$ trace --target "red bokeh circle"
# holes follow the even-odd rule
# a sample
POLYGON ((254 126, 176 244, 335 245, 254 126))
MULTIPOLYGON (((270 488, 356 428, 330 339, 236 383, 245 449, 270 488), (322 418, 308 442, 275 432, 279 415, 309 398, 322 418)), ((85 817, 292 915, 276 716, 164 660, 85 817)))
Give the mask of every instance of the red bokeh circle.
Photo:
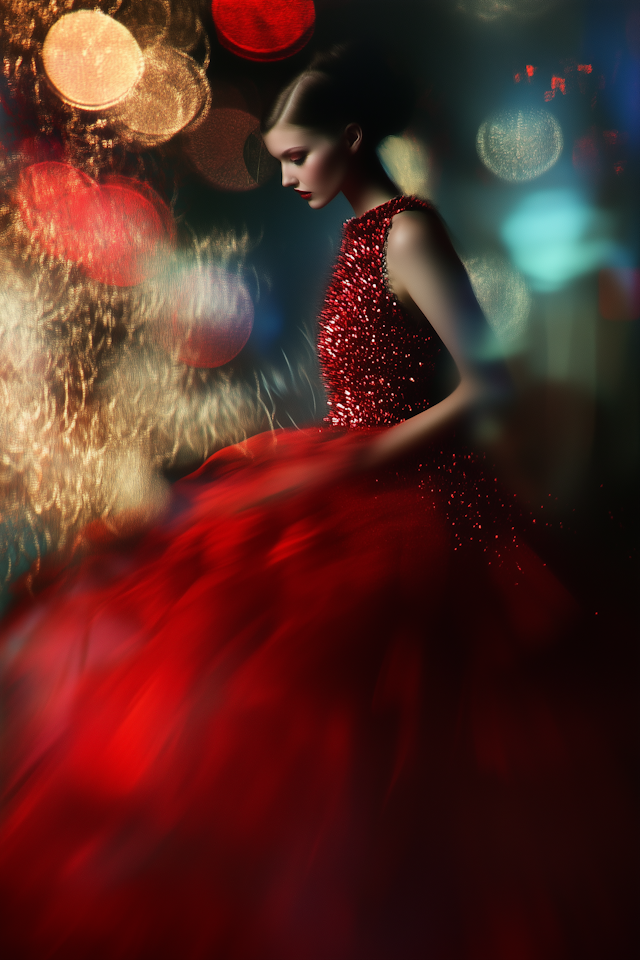
POLYGON ((283 59, 300 51, 312 37, 315 21, 315 10, 313 0, 241 0, 212 0, 212 14, 218 38, 222 46, 239 56, 253 61, 269 61, 283 59))
MULTIPOLYGON (((245 311, 234 315, 218 318, 215 324, 204 323, 192 325, 189 331, 181 340, 178 359, 189 366, 201 368, 213 368, 225 365, 237 356, 247 343, 253 327, 253 306, 249 299, 245 311)), ((174 327, 180 334, 180 326, 176 323, 174 327)))
POLYGON ((178 358, 190 367, 213 368, 229 363, 245 346, 253 329, 254 309, 252 300, 246 287, 238 278, 213 268, 210 272, 197 270, 186 274, 181 278, 175 311, 173 315, 173 337, 178 346, 178 358))
POLYGON ((126 287, 141 283, 154 272, 154 262, 165 247, 174 240, 175 230, 171 213, 159 196, 147 186, 131 178, 119 177, 101 185, 70 164, 52 161, 31 164, 20 174, 14 197, 22 219, 33 239, 51 256, 68 260, 78 265, 87 276, 102 283, 126 287))
POLYGON ((253 313, 249 315, 225 318, 225 322, 212 327, 205 325, 193 327, 181 345, 178 359, 189 366, 200 368, 213 368, 225 365, 235 358, 245 346, 250 336, 253 324, 253 313))
POLYGON ((104 184, 96 191, 84 191, 76 197, 71 208, 77 223, 86 225, 76 233, 74 247, 68 254, 69 258, 81 264, 85 272, 99 282, 126 287, 141 283, 150 273, 147 261, 155 256, 165 234, 164 225, 153 205, 137 191, 118 184, 104 184))

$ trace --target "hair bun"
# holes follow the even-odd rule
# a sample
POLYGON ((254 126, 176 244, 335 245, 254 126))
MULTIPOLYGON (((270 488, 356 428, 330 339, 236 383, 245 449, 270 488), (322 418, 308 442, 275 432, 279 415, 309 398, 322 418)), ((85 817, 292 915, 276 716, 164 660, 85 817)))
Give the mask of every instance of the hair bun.
POLYGON ((357 122, 362 126, 365 143, 375 147, 386 136, 401 132, 407 125, 411 117, 416 97, 415 85, 409 74, 392 62, 387 53, 369 44, 346 43, 335 45, 327 51, 316 53, 308 67, 281 92, 264 123, 264 130, 270 130, 286 113, 288 122, 333 134, 351 122, 357 122))

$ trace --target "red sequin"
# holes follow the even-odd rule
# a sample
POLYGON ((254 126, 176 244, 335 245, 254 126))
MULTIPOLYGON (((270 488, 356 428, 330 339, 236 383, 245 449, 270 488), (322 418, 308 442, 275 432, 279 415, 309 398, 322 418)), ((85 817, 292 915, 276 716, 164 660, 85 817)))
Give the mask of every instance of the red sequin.
POLYGON ((412 320, 387 286, 385 260, 387 236, 393 217, 404 210, 431 210, 430 206, 419 198, 401 196, 370 210, 346 223, 340 252, 319 321, 318 352, 328 396, 329 413, 325 419, 334 426, 361 427, 397 423, 414 415, 429 406, 435 362, 443 344, 428 323, 420 324, 412 320))
MULTIPOLYGON (((345 223, 343 240, 319 322, 318 350, 329 410, 325 420, 333 426, 355 428, 396 424, 417 414, 434 402, 434 367, 444 344, 427 321, 414 321, 388 287, 386 275, 386 248, 388 233, 394 216, 406 210, 431 211, 430 205, 416 197, 399 196, 345 223)), ((454 437, 435 445, 425 445, 424 461, 409 469, 403 480, 410 486, 417 483, 427 503, 435 498, 452 531, 454 551, 476 547, 482 551, 484 562, 502 564, 503 557, 518 544, 512 514, 519 507, 509 503, 499 485, 483 470, 481 459, 454 437)))

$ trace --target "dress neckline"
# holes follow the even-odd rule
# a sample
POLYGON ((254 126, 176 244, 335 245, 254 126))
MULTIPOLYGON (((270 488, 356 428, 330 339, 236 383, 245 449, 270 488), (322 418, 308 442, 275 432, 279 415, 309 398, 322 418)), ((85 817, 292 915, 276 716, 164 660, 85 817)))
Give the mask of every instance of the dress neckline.
POLYGON ((386 213, 386 209, 402 201, 418 202, 427 206, 428 202, 421 199, 414 195, 404 194, 400 194, 384 202, 369 209, 359 216, 352 217, 345 221, 345 224, 355 224, 361 221, 380 218, 381 213, 386 213))

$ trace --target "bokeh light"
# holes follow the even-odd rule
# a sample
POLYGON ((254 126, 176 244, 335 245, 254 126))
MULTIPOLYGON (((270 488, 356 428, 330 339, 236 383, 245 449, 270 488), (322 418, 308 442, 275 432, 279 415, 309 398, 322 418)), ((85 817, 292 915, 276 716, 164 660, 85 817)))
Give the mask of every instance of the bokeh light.
POLYGON ((210 103, 210 89, 204 72, 188 54, 165 45, 154 45, 144 50, 144 71, 142 77, 126 100, 116 108, 113 118, 120 133, 126 139, 145 146, 154 146, 165 142, 204 116, 210 103))
POLYGON ((244 347, 251 333, 254 316, 253 303, 246 286, 238 275, 217 266, 203 265, 182 270, 169 279, 163 279, 165 297, 173 312, 171 330, 166 332, 171 340, 167 344, 171 351, 177 346, 179 360, 191 367, 212 368, 224 365, 234 358, 244 347))
POLYGON ((53 257, 62 258, 69 256, 68 251, 73 247, 75 234, 72 210, 75 197, 84 191, 98 188, 88 175, 69 164, 51 161, 29 165, 20 174, 14 196, 18 210, 25 226, 39 245, 53 257))
POLYGON ((522 340, 527 330, 527 322, 531 307, 531 296, 524 278, 509 263, 504 257, 493 255, 465 260, 465 266, 469 275, 475 295, 493 331, 504 349, 515 348, 522 340))
POLYGON ((607 216, 589 204, 578 190, 565 188, 535 192, 527 196, 503 222, 501 236, 509 250, 514 263, 530 281, 533 288, 542 291, 553 291, 561 288, 574 279, 604 264, 614 256, 616 248, 610 237, 611 225, 607 216))
POLYGON ((136 194, 141 196, 151 205, 161 221, 164 233, 171 247, 176 239, 176 224, 170 209, 158 193, 145 182, 122 176, 112 174, 106 177, 104 183, 110 186, 117 185, 128 191, 134 190, 136 194))
POLYGON ((557 162, 563 147, 562 131, 558 122, 549 111, 542 109, 529 109, 500 113, 483 122, 478 131, 476 142, 479 157, 488 169, 501 179, 512 182, 523 182, 537 178, 548 170, 557 162))
POLYGON ((242 4, 234 0, 212 0, 212 14, 218 38, 222 46, 239 56, 249 60, 266 61, 283 59, 300 51, 312 37, 315 21, 315 10, 313 0, 242 0, 242 4))
POLYGON ((46 37, 42 53, 44 68, 49 83, 62 99, 77 107, 92 110, 104 109, 121 101, 127 96, 143 72, 143 57, 138 43, 126 27, 99 11, 80 10, 63 16, 53 24, 46 37))
POLYGON ((21 172, 15 191, 15 200, 24 224, 35 241, 51 256, 66 259, 79 266, 86 275, 100 282, 124 287, 137 285, 153 273, 157 259, 165 247, 173 241, 171 213, 161 199, 150 189, 129 178, 120 177, 99 185, 85 174, 68 164, 50 161, 31 165, 21 172))
POLYGON ((166 42, 173 47, 188 52, 193 50, 204 39, 204 30, 200 15, 201 2, 188 2, 169 0, 170 6, 170 17, 167 27, 166 42))
POLYGON ((213 91, 214 105, 200 125, 185 137, 185 150, 199 172, 216 189, 228 191, 247 191, 258 187, 275 174, 279 166, 266 149, 261 136, 259 120, 250 110, 243 94, 236 88, 230 85, 217 84, 213 91))
POLYGON ((401 136, 392 135, 384 139, 378 149, 379 156, 386 170, 391 178, 401 189, 403 193, 419 196, 425 198, 431 196, 433 186, 430 179, 431 167, 429 153, 425 145, 415 137, 406 134, 401 136))
POLYGON ((118 11, 118 20, 129 29, 142 49, 152 44, 159 43, 165 41, 171 14, 170 0, 129 0, 131 1, 118 11))

